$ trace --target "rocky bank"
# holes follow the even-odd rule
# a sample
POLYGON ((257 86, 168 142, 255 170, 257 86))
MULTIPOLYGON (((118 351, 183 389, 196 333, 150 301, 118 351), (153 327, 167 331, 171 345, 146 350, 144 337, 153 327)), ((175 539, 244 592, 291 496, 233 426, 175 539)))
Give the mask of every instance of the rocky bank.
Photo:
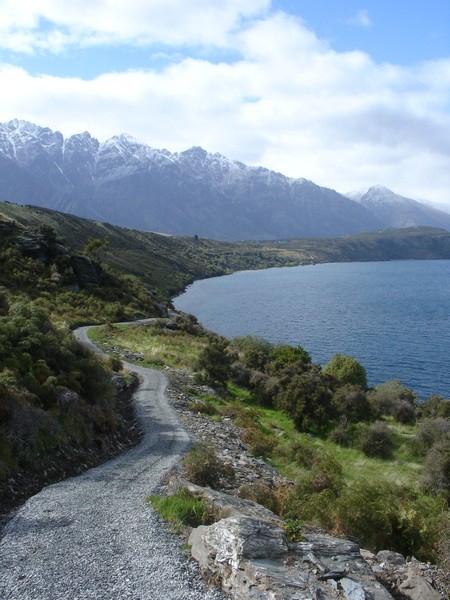
POLYGON ((205 577, 220 587, 235 600, 328 600, 335 599, 358 600, 442 600, 450 598, 450 574, 428 563, 421 563, 413 557, 406 558, 396 552, 382 551, 376 554, 361 548, 353 541, 333 537, 316 528, 303 528, 300 541, 288 543, 281 520, 267 508, 239 497, 239 490, 243 484, 258 483, 271 488, 292 482, 280 476, 270 465, 251 455, 240 437, 241 431, 229 418, 219 422, 189 409, 192 399, 186 389, 195 390, 195 385, 186 373, 167 370, 170 383, 167 394, 194 440, 214 443, 221 461, 233 468, 236 474, 234 481, 224 481, 220 491, 195 485, 183 478, 180 471, 173 472, 167 483, 168 493, 180 487, 187 487, 191 493, 205 500, 216 519, 212 525, 201 526, 192 530, 188 540, 192 555, 198 562, 205 577))

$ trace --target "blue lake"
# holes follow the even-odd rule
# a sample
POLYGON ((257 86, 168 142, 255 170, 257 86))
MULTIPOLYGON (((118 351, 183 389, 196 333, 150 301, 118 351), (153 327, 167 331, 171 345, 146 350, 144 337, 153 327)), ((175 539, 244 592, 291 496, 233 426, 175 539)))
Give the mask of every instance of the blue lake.
POLYGON ((194 314, 205 327, 229 338, 250 334, 260 336, 272 342, 299 345, 308 351, 314 361, 323 365, 337 352, 354 356, 364 365, 371 385, 398 378, 423 399, 436 392, 450 399, 449 339, 450 335, 450 260, 435 261, 405 261, 354 263, 337 263, 257 271, 247 271, 196 282, 173 302, 177 309, 194 314))

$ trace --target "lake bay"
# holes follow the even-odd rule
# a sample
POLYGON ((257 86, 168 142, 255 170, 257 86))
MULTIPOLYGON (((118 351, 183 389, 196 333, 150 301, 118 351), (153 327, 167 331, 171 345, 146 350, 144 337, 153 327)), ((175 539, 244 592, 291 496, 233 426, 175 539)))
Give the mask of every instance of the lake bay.
POLYGON ((176 309, 194 314, 205 327, 229 338, 247 335, 258 335, 274 343, 301 345, 315 361, 323 365, 337 352, 354 356, 365 366, 370 386, 392 379, 399 379, 424 399, 432 393, 438 393, 450 399, 449 339, 450 329, 450 260, 406 261, 320 264, 307 266, 241 272, 196 282, 173 301, 176 309))

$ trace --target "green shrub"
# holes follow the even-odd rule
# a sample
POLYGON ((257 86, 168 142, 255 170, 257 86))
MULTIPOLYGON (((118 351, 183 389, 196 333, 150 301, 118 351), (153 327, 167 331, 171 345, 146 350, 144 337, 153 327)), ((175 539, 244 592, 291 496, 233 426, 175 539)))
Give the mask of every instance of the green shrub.
POLYGON ((396 402, 394 407, 393 414, 396 421, 403 424, 414 424, 416 421, 417 412, 416 407, 413 403, 408 400, 403 399, 396 402))
POLYGON ((416 435, 412 442, 412 445, 418 454, 424 455, 436 444, 450 434, 450 420, 439 417, 423 419, 417 426, 416 435))
POLYGON ((214 335, 210 335, 207 344, 201 352, 196 365, 196 370, 204 374, 205 380, 213 384, 218 384, 223 386, 231 376, 231 356, 227 351, 229 344, 225 337, 214 335))
POLYGON ((188 409, 194 412, 211 416, 218 414, 218 411, 214 404, 208 399, 196 399, 189 403, 188 409))
POLYGON ((298 431, 306 431, 321 432, 327 428, 330 420, 335 416, 331 402, 332 393, 327 380, 315 367, 307 369, 304 373, 286 375, 280 382, 280 389, 275 401, 275 407, 291 417, 298 431))
POLYGON ((399 380, 391 380, 377 386, 368 392, 368 399, 372 407, 373 414, 376 416, 392 415, 395 413, 395 409, 399 401, 406 400, 415 406, 416 400, 414 392, 410 389, 403 386, 399 380))
POLYGON ((240 359, 244 365, 250 369, 260 370, 264 370, 266 364, 273 346, 270 342, 258 336, 253 336, 249 335, 247 336, 234 338, 231 343, 232 349, 238 353, 240 359))
POLYGON ((182 462, 185 475, 189 480, 198 485, 214 488, 218 488, 222 480, 229 481, 233 481, 235 477, 234 469, 219 459, 215 448, 211 444, 203 443, 198 443, 187 453, 182 462))
POLYGON ((328 438, 330 441, 341 446, 346 447, 351 447, 353 444, 355 435, 354 432, 354 427, 350 427, 346 418, 347 417, 342 416, 337 426, 329 433, 328 438))
POLYGON ((331 455, 322 451, 317 453, 311 465, 311 469, 298 479, 296 486, 296 493, 302 500, 306 500, 312 495, 320 493, 326 490, 336 497, 338 496, 344 484, 342 472, 342 467, 331 455))
POLYGON ((303 502, 297 494, 295 486, 286 484, 278 487, 275 492, 276 506, 276 513, 285 520, 291 519, 294 520, 299 520, 299 514, 301 513, 303 502))
POLYGON ((450 434, 447 435, 435 443, 426 455, 426 472, 421 482, 424 489, 434 494, 441 493, 447 500, 450 504, 450 434))
POLYGON ((273 436, 265 434, 259 429, 255 428, 246 428, 241 435, 242 440, 249 448, 250 453, 254 455, 254 456, 267 457, 271 456, 277 445, 277 439, 273 436))
POLYGON ((280 389, 279 379, 276 377, 268 375, 259 371, 253 371, 249 380, 249 385, 255 394, 258 404, 267 407, 273 407, 275 399, 280 389))
POLYGON ((248 428, 252 428, 259 425, 260 421, 260 415, 258 410, 244 405, 238 401, 230 402, 220 409, 220 413, 222 416, 231 418, 238 427, 248 428))
POLYGON ((371 408, 365 392, 361 386, 351 383, 346 383, 346 384, 338 388, 333 395, 332 404, 338 414, 346 417, 347 420, 353 422, 370 421, 371 417, 371 408))
POLYGON ((361 545, 375 551, 386 549, 397 551, 406 556, 414 556, 421 560, 436 560, 437 546, 440 536, 440 527, 445 514, 445 507, 441 501, 422 496, 412 489, 385 482, 372 482, 365 480, 359 480, 344 488, 335 505, 336 529, 344 536, 356 538, 361 545))
POLYGON ((365 368, 353 357, 337 353, 332 358, 323 368, 324 373, 334 376, 342 384, 351 384, 356 385, 363 389, 367 388, 367 378, 365 368))
POLYGON ((288 462, 295 462, 304 468, 311 469, 314 462, 322 452, 317 445, 304 434, 297 436, 289 443, 277 448, 276 454, 288 462))
POLYGON ((388 426, 383 421, 378 421, 370 425, 361 424, 358 428, 358 437, 357 444, 360 450, 369 457, 374 458, 388 459, 392 457, 393 443, 392 435, 388 426))
POLYGON ((422 403, 421 408, 421 418, 433 418, 439 416, 438 411, 441 405, 445 401, 443 397, 437 394, 432 394, 422 403))
POLYGON ((278 344, 272 348, 269 354, 265 372, 269 375, 279 375, 287 369, 302 372, 311 365, 311 356, 300 346, 292 346, 284 344, 278 344))
POLYGON ((278 513, 288 525, 293 523, 298 533, 300 533, 301 524, 312 523, 332 531, 335 523, 334 514, 334 507, 336 500, 335 494, 330 489, 325 489, 319 492, 306 492, 303 482, 299 481, 295 487, 285 486, 278 488, 276 493, 277 509, 278 513))
POLYGON ((276 496, 272 489, 266 485, 261 483, 250 483, 241 485, 238 490, 238 496, 241 498, 247 499, 257 503, 265 507, 275 513, 277 507, 276 496))
POLYGON ((303 532, 305 524, 302 520, 298 519, 288 519, 290 518, 284 520, 282 527, 285 532, 286 536, 288 542, 297 542, 303 540, 303 532))

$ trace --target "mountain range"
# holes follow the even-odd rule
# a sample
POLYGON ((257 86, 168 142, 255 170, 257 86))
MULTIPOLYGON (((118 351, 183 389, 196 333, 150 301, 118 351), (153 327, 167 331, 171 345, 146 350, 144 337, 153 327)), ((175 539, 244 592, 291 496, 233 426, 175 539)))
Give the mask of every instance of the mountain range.
POLYGON ((422 203, 400 196, 381 186, 345 195, 302 178, 294 179, 265 168, 249 166, 197 147, 178 153, 154 149, 125 134, 117 135, 102 144, 86 132, 66 138, 59 132, 21 120, 14 120, 0 125, 0 200, 35 205, 139 230, 232 241, 242 239, 267 240, 306 237, 332 237, 396 227, 432 226, 450 230, 450 215, 422 203))

